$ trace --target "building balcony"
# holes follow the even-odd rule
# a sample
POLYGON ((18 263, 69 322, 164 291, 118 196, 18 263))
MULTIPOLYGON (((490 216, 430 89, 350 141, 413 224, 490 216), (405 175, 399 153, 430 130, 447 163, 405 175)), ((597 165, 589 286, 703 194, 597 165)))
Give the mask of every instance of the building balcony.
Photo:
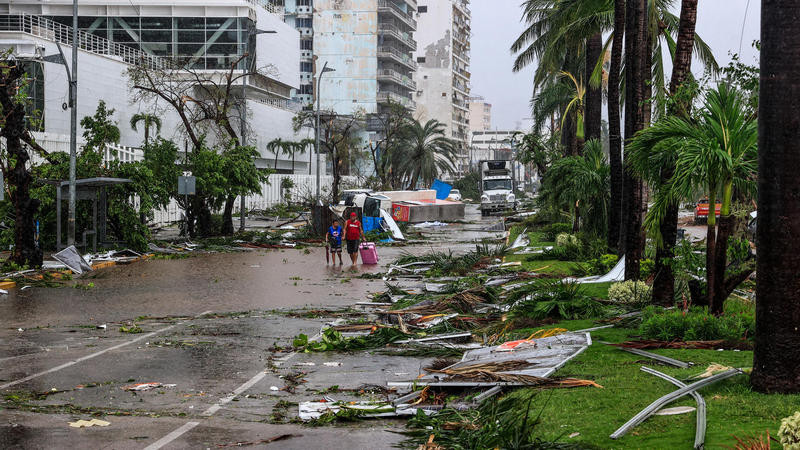
POLYGON ((417 42, 413 39, 411 37, 410 33, 405 32, 395 25, 388 23, 379 23, 378 28, 379 35, 390 37, 405 45, 413 51, 417 49, 417 42))
POLYGON ((453 52, 453 56, 465 65, 469 65, 470 64, 470 60, 469 55, 465 53, 461 53, 453 52))
POLYGON ((456 79, 454 79, 452 85, 453 88, 458 92, 465 96, 469 96, 469 88, 466 83, 462 83, 462 82, 456 79))
POLYGON ((416 91, 416 84, 411 78, 396 71, 391 69, 379 69, 377 77, 379 81, 395 83, 412 91, 416 91))
POLYGON ((377 57, 394 61, 408 68, 413 71, 417 71, 417 63, 413 61, 409 53, 404 52, 394 47, 386 46, 379 46, 377 52, 377 57))
POLYGON ((407 108, 412 110, 416 108, 416 103, 409 98, 391 91, 379 91, 377 95, 377 103, 381 104, 385 104, 392 103, 399 104, 407 108))
POLYGON ((389 0, 378 0, 378 14, 390 14, 409 26, 414 32, 417 28, 417 23, 414 18, 395 3, 389 0))

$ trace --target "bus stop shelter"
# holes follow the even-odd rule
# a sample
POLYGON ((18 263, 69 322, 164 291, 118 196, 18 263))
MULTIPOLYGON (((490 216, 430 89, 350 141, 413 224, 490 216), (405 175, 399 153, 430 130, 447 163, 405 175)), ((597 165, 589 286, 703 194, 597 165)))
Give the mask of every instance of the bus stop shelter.
MULTIPOLYGON (((87 250, 88 244, 87 239, 90 235, 92 239, 92 251, 96 253, 98 241, 102 245, 106 240, 106 226, 107 194, 106 189, 110 186, 133 182, 129 179, 104 177, 76 179, 76 201, 92 201, 92 228, 82 232, 82 247, 87 250)), ((58 186, 56 197, 57 231, 57 251, 67 247, 62 243, 62 201, 69 199, 69 181, 61 181, 58 186)))

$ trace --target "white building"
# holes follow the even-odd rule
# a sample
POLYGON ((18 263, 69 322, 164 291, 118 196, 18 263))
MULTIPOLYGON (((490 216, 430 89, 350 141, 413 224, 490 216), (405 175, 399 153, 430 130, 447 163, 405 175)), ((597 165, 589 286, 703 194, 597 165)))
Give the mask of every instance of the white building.
MULTIPOLYGON (((143 131, 134 132, 127 123, 134 114, 156 112, 156 105, 131 104, 131 91, 126 74, 130 64, 144 59, 157 60, 161 57, 178 57, 190 59, 193 68, 208 71, 224 71, 243 54, 255 55, 255 67, 263 70, 247 79, 248 119, 252 131, 247 143, 255 144, 263 157, 255 163, 260 167, 274 167, 274 155, 266 149, 266 143, 276 138, 295 140, 308 137, 309 132, 297 137, 292 130, 292 119, 299 109, 291 100, 291 93, 300 87, 300 34, 269 6, 252 0, 155 0, 143 4, 126 0, 81 0, 79 5, 80 49, 78 57, 78 86, 77 105, 79 118, 93 114, 100 99, 116 111, 114 117, 121 131, 121 144, 134 147, 142 145, 143 131), (275 31, 275 33, 256 35, 253 30, 275 31)), ((70 65, 72 52, 71 44, 72 4, 70 0, 22 0, 0 5, 0 48, 15 47, 18 57, 38 60, 41 56, 58 54, 56 42, 60 43, 70 65)), ((67 80, 64 67, 60 64, 40 63, 43 79, 42 99, 36 99, 42 106, 44 130, 51 137, 69 138, 70 111, 61 107, 67 100, 67 80)), ((163 124, 161 136, 183 143, 184 134, 177 117, 166 105, 157 105, 163 124)), ((309 171, 309 157, 299 156, 295 166, 298 173, 309 171)), ((278 155, 278 170, 291 170, 290 156, 278 155)), ((241 88, 234 93, 241 96, 241 88)))
POLYGON ((293 98, 303 105, 313 104, 314 98, 313 94, 314 86, 313 42, 314 38, 313 21, 313 0, 269 0, 270 5, 278 12, 283 14, 284 21, 295 28, 300 35, 300 84, 299 89, 293 91, 293 98))
POLYGON ((485 101, 483 97, 478 96, 476 97, 470 97, 469 102, 470 126, 470 134, 476 131, 488 131, 492 129, 492 120, 491 118, 492 104, 485 101))
POLYGON ((471 13, 468 0, 420 0, 418 6, 418 15, 419 25, 416 37, 419 47, 415 54, 419 69, 416 74, 417 88, 416 96, 418 116, 423 123, 431 118, 442 122, 446 127, 448 137, 461 142, 462 158, 456 170, 460 172, 466 169, 469 140, 470 114, 468 101, 470 89, 470 63, 471 13))

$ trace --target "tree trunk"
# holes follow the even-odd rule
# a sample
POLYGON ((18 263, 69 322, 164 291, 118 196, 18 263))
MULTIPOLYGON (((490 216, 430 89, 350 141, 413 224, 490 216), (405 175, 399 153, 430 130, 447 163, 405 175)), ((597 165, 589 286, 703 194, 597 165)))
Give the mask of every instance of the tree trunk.
POLYGON ((788 0, 762 0, 761 13, 761 76, 759 114, 759 155, 758 192, 756 332, 753 371, 750 380, 754 389, 761 392, 800 393, 800 333, 797 328, 800 321, 800 278, 796 275, 800 262, 800 195, 800 179, 797 175, 797 169, 800 165, 800 142, 793 131, 800 128, 800 83, 800 13, 800 3, 788 0))
POLYGON ((340 175, 340 166, 336 149, 334 147, 331 153, 331 162, 333 181, 332 179, 331 196, 331 200, 333 204, 338 203, 339 199, 339 185, 341 176, 340 175))
POLYGON ((144 128, 144 143, 146 147, 149 141, 149 126, 146 122, 144 128))
MULTIPOLYGON (((669 206, 660 227, 660 232, 663 239, 663 246, 657 250, 655 265, 656 275, 653 286, 653 302, 667 306, 672 304, 674 297, 674 275, 671 265, 667 263, 674 257, 674 250, 677 233, 677 226, 679 205, 677 203, 669 206)), ((695 34, 698 0, 682 0, 679 27, 672 73, 670 84, 670 95, 675 96, 690 73, 695 34)), ((675 102, 669 114, 686 115, 688 111, 688 101, 683 101, 679 104, 675 102)), ((673 176, 674 166, 664 168, 662 175, 662 184, 667 182, 673 176)))
POLYGON ((26 266, 31 268, 40 267, 42 263, 42 252, 37 246, 35 240, 35 217, 40 204, 39 200, 31 198, 30 191, 32 179, 31 173, 27 166, 30 159, 28 152, 22 142, 22 135, 27 133, 25 121, 25 112, 24 105, 17 101, 17 83, 24 75, 24 70, 20 64, 9 68, 0 81, 0 110, 4 119, 0 131, 0 136, 6 139, 7 163, 15 162, 13 167, 9 166, 5 168, 10 195, 10 199, 14 206, 15 217, 14 224, 14 248, 9 259, 20 267, 26 266))
POLYGON ((624 41, 625 15, 625 0, 615 0, 614 36, 613 36, 608 84, 608 111, 610 156, 609 154, 611 191, 609 212, 608 239, 609 248, 620 248, 620 231, 622 218, 623 177, 620 102, 620 74, 624 41))
POLYGON ((601 32, 589 37, 586 42, 586 72, 585 84, 587 88, 586 95, 584 118, 585 132, 585 140, 596 139, 601 139, 602 96, 602 88, 599 86, 596 88, 591 87, 590 79, 598 60, 602 57, 603 45, 601 32))
POLYGON ((232 195, 228 195, 226 199, 223 212, 221 234, 226 235, 232 235, 234 232, 234 228, 232 216, 233 209, 236 197, 232 195))
MULTIPOLYGON (((649 52, 647 34, 647 0, 628 0, 626 6, 626 32, 625 36, 626 62, 625 140, 631 139, 635 133, 644 127, 644 99, 645 89, 648 79, 645 75, 650 70, 646 70, 647 52, 649 52)), ((642 256, 644 244, 643 217, 643 187, 642 180, 626 167, 624 178, 623 206, 624 210, 625 253, 626 259, 625 280, 635 280, 640 278, 640 260, 642 256)))
MULTIPOLYGON (((716 228, 713 221, 708 220, 707 224, 706 251, 706 294, 704 304, 711 308, 714 297, 714 289, 716 285, 716 267, 714 263, 715 261, 716 249, 716 228)), ((715 203, 710 203, 709 216, 715 203)))
POLYGON ((291 170, 293 175, 295 172, 295 153, 293 150, 291 154, 292 158, 292 168, 291 170))
POLYGON ((573 156, 578 155, 577 139, 576 132, 576 122, 574 118, 574 113, 569 112, 563 121, 563 126, 561 130, 561 141, 564 148, 565 156, 573 156))
MULTIPOLYGON (((714 259, 714 296, 710 298, 710 310, 713 314, 718 315, 722 314, 724 307, 724 302, 728 296, 725 293, 726 272, 727 264, 727 254, 728 240, 734 230, 735 221, 733 216, 729 215, 727 216, 721 216, 718 223, 714 259)), ((711 214, 711 208, 708 213, 711 214)))

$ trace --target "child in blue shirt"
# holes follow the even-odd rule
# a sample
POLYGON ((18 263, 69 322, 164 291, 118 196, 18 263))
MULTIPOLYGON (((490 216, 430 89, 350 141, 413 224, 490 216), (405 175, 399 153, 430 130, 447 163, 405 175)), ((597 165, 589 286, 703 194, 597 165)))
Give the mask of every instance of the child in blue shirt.
POLYGON ((326 235, 326 240, 328 243, 328 250, 326 253, 326 262, 328 259, 328 254, 331 253, 333 260, 333 264, 335 264, 336 256, 338 254, 340 263, 338 264, 342 265, 342 229, 339 224, 338 220, 334 220, 326 235))

